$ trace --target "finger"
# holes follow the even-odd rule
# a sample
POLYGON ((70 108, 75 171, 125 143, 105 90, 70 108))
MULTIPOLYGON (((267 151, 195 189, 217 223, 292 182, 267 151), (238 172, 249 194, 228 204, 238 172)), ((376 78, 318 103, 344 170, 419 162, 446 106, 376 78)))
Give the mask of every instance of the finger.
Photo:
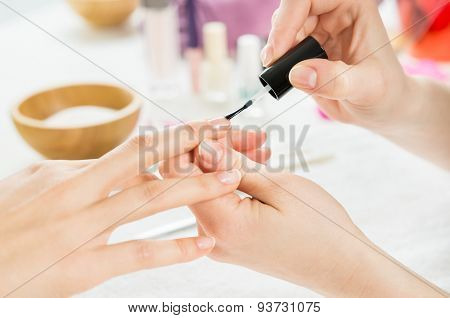
MULTIPOLYGON (((272 29, 269 36, 268 43, 262 51, 261 56, 264 66, 268 66, 278 59, 283 55, 300 40, 312 33, 317 40, 322 43, 327 40, 328 35, 321 31, 317 33, 313 33, 318 23, 319 16, 329 13, 342 6, 342 12, 347 13, 351 12, 348 6, 354 6, 353 2, 345 3, 340 0, 314 1, 310 0, 298 1, 300 0, 282 0, 279 8, 272 18, 272 29), (310 20, 309 17, 317 17, 310 20)), ((371 5, 376 7, 376 2, 370 1, 361 5, 365 8, 371 5)), ((373 12, 374 10, 364 9, 373 12)))
POLYGON ((274 61, 281 57, 285 53, 295 44, 296 36, 303 26, 308 16, 311 5, 311 0, 300 1, 296 0, 282 0, 280 6, 276 15, 274 16, 272 28, 269 37, 268 42, 261 54, 261 58, 264 66, 268 66, 274 61))
MULTIPOLYGON (((349 6, 354 6, 354 3, 350 2, 346 3, 345 1, 339 0, 333 0, 319 1, 315 0, 317 1, 311 1, 310 14, 311 15, 315 15, 317 16, 328 13, 334 10, 339 7, 347 6, 345 10, 349 11, 349 6)), ((376 2, 368 1, 367 0, 368 3, 364 2, 363 6, 367 6, 372 5, 376 6, 376 2)))
POLYGON ((259 163, 264 164, 269 160, 271 156, 271 152, 270 148, 261 148, 259 149, 251 150, 243 153, 243 155, 251 160, 256 162, 259 163))
POLYGON ((227 147, 220 142, 209 140, 205 140, 200 144, 197 159, 199 165, 202 170, 207 172, 216 171, 222 171, 232 169, 239 169, 242 175, 242 178, 238 189, 263 202, 275 204, 284 198, 286 194, 278 189, 274 189, 272 180, 273 176, 267 170, 265 166, 251 160, 240 153, 232 149, 227 147), (279 192, 280 196, 276 196, 279 192))
MULTIPOLYGON (((226 213, 229 218, 233 218, 233 214, 241 201, 240 196, 232 192, 216 198, 198 203, 189 206, 193 212, 197 220, 197 228, 199 236, 207 234, 204 228, 212 228, 215 224, 219 224, 223 221, 224 213, 226 213)), ((182 159, 184 158, 179 158, 184 164, 183 169, 178 169, 178 163, 170 162, 165 161, 163 166, 160 170, 165 177, 181 177, 185 176, 189 173, 193 175, 200 175, 204 174, 198 166, 188 161, 182 159)), ((174 157, 171 161, 175 161, 174 157)))
POLYGON ((17 202, 19 199, 23 205, 26 202, 32 202, 33 199, 39 197, 48 190, 54 188, 58 185, 63 183, 78 174, 81 170, 96 160, 45 160, 36 163, 5 179, 0 181, 0 208, 9 206, 11 202, 17 202))
POLYGON ((192 164, 193 159, 191 157, 191 153, 186 153, 188 154, 183 154, 179 156, 165 160, 160 164, 159 169, 160 174, 164 178, 178 178, 188 176, 192 176, 190 177, 197 176, 203 174, 201 170, 196 166, 192 164))
MULTIPOLYGON (((201 235, 205 235, 205 229, 212 228, 215 224, 219 224, 223 219, 225 213, 227 217, 232 219, 241 201, 240 196, 232 192, 227 194, 205 201, 188 206, 193 211, 198 223, 198 233, 201 235)), ((189 172, 193 175, 201 175, 205 173, 196 165, 188 161, 184 160, 184 163, 183 169, 179 169, 179 163, 172 162, 176 159, 174 158, 169 161, 165 161, 163 166, 160 170, 165 177, 181 177, 186 176, 189 172)), ((179 160, 183 161, 180 157, 179 160)))
POLYGON ((158 177, 151 173, 144 172, 125 181, 117 186, 116 190, 120 191, 137 185, 151 181, 158 180, 158 177))
POLYGON ((271 19, 271 25, 273 26, 278 16, 280 10, 278 7, 273 13, 271 19))
MULTIPOLYGON (((266 142, 266 135, 264 131, 248 130, 231 130, 231 146, 236 150, 243 153, 254 161, 264 163, 271 157, 271 151, 267 148, 259 148, 266 142)), ((165 160, 160 165, 159 170, 160 174, 165 178, 177 177, 186 175, 187 174, 182 172, 190 172, 195 166, 188 164, 193 162, 192 152, 184 154, 165 160)), ((201 170, 199 170, 200 174, 201 170)))
POLYGON ((231 130, 231 146, 237 151, 242 152, 259 148, 266 142, 267 137, 265 131, 253 130, 231 130))
POLYGON ((78 182, 78 187, 81 192, 80 197, 84 196, 86 200, 97 200, 99 196, 102 197, 123 181, 137 175, 153 164, 166 159, 188 152, 194 148, 205 138, 221 138, 225 136, 230 126, 230 122, 223 118, 214 120, 201 122, 192 122, 188 124, 168 128, 162 131, 158 131, 150 129, 139 136, 134 137, 112 151, 102 157, 85 169, 83 174, 73 182, 78 182))
POLYGON ((162 241, 133 241, 102 247, 96 252, 96 267, 101 268, 105 279, 128 273, 134 272, 139 270, 155 268, 180 263, 191 261, 208 254, 213 248, 215 244, 214 238, 201 236, 199 237, 185 238, 181 239, 162 241))
POLYGON ((85 160, 61 160, 62 163, 70 167, 77 168, 82 168, 88 166, 96 161, 98 159, 87 159, 85 160))
POLYGON ((81 213, 77 213, 77 221, 81 223, 86 232, 92 231, 97 232, 103 229, 112 229, 122 224, 130 222, 153 214, 157 212, 185 205, 188 205, 208 200, 234 191, 240 182, 241 176, 239 170, 232 170, 228 171, 216 172, 192 177, 177 178, 158 180, 152 181, 129 188, 95 204, 81 213))
MULTIPOLYGON (((295 44, 299 43, 309 35, 315 30, 319 20, 317 16, 308 16, 303 26, 297 34, 295 44)), ((321 44, 324 39, 322 38, 315 37, 317 41, 318 40, 321 44)))
POLYGON ((373 65, 368 60, 364 63, 352 66, 348 65, 341 61, 331 61, 323 59, 310 59, 302 62, 296 65, 291 71, 289 77, 293 86, 306 92, 317 96, 335 100, 347 100, 353 103, 360 104, 369 104, 377 99, 382 91, 381 87, 383 84, 383 77, 378 68, 373 65))

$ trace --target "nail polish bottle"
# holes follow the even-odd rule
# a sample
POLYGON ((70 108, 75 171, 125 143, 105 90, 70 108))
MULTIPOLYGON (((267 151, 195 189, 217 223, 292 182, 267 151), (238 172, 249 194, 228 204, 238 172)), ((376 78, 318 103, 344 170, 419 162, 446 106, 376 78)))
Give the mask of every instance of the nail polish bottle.
POLYGON ((293 48, 267 68, 259 75, 259 79, 262 85, 267 88, 270 95, 278 100, 293 88, 289 80, 289 74, 292 68, 298 63, 307 59, 320 58, 326 59, 328 58, 327 54, 318 41, 310 35, 293 48))
POLYGON ((187 62, 190 74, 191 84, 192 93, 196 95, 200 94, 200 71, 203 58, 203 53, 201 48, 199 44, 199 36, 197 28, 197 0, 185 0, 185 8, 187 19, 188 40, 187 47, 185 51, 185 58, 187 62))
POLYGON ((293 87, 289 79, 289 74, 292 68, 298 63, 306 59, 321 58, 326 59, 328 58, 327 54, 318 41, 311 36, 308 36, 262 72, 259 76, 259 80, 263 87, 241 107, 235 111, 225 116, 226 119, 230 120, 251 106, 264 99, 268 94, 278 100, 288 93, 293 87))
MULTIPOLYGON (((239 102, 244 102, 252 98, 261 88, 261 84, 258 79, 259 75, 263 69, 260 59, 260 54, 262 47, 261 39, 257 36, 252 34, 247 34, 239 37, 237 43, 237 51, 236 55, 237 63, 237 89, 239 102)), ((260 107, 252 112, 248 112, 244 114, 253 117, 262 117, 264 108, 260 107)))
POLYGON ((180 69, 179 65, 180 59, 180 47, 178 21, 178 13, 177 8, 173 1, 169 0, 142 0, 144 21, 143 24, 143 35, 145 54, 148 61, 150 77, 151 77, 151 89, 153 96, 167 97, 175 94, 179 89, 177 81, 177 75, 180 69))
POLYGON ((203 30, 203 39, 204 59, 201 72, 201 92, 203 99, 209 103, 222 106, 228 104, 231 100, 231 87, 232 65, 228 55, 227 34, 226 27, 223 23, 217 22, 209 22, 204 25, 203 30))

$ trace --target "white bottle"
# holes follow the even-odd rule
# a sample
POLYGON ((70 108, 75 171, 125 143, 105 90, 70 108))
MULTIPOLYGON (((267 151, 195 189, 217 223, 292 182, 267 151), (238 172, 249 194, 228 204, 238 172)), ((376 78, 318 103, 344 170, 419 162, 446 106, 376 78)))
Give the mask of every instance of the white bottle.
MULTIPOLYGON (((260 58, 260 54, 262 47, 261 39, 257 36, 252 34, 247 34, 239 37, 237 43, 237 82, 238 100, 240 103, 245 102, 254 97, 261 89, 263 87, 259 80, 259 76, 263 69, 260 58)), ((243 114, 244 116, 255 117, 259 117, 263 116, 263 103, 259 103, 259 106, 243 114)))
POLYGON ((202 66, 201 85, 201 92, 203 97, 207 102, 220 105, 229 104, 231 101, 231 87, 232 65, 228 55, 227 34, 226 27, 223 23, 217 22, 209 22, 204 25, 203 30, 203 37, 204 55, 205 59, 202 66))
POLYGON ((171 0, 143 0, 143 13, 144 17, 143 32, 145 52, 148 61, 151 78, 151 89, 153 94, 160 95, 172 95, 176 93, 178 84, 177 81, 180 68, 180 46, 178 24, 179 26, 177 8, 171 0))

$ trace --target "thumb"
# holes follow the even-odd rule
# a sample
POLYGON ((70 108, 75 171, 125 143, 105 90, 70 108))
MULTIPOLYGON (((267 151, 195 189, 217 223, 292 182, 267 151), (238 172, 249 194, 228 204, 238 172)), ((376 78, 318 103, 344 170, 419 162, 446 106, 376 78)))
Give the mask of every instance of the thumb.
POLYGON ((258 163, 250 159, 244 155, 226 146, 221 141, 205 140, 199 146, 196 158, 199 165, 203 171, 208 172, 223 171, 231 168, 240 170, 242 177, 241 182, 238 189, 265 203, 273 205, 277 205, 277 201, 284 198, 286 194, 277 184, 278 175, 271 173, 267 170, 266 166, 258 163))
POLYGON ((376 87, 381 81, 380 74, 377 68, 371 66, 370 63, 363 63, 355 65, 349 65, 341 61, 331 61, 323 59, 310 59, 302 62, 293 67, 289 74, 289 78, 293 86, 315 96, 336 100, 347 100, 353 103, 362 104, 369 104, 382 88, 376 87))
POLYGON ((101 280, 108 279, 120 275, 145 269, 154 268, 191 261, 209 254, 214 247, 215 243, 215 238, 201 236, 199 237, 194 237, 171 240, 163 240, 153 241, 141 240, 129 241, 106 246, 96 250, 93 261, 97 264, 96 268, 101 269, 101 273, 98 273, 101 280))

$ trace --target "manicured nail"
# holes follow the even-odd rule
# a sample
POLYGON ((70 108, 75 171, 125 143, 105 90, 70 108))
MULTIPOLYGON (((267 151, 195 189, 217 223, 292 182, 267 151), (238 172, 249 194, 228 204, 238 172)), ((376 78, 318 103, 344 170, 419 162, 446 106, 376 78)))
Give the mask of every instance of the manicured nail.
POLYGON ((300 65, 295 67, 291 70, 289 77, 292 84, 297 87, 311 89, 315 88, 317 83, 317 72, 312 68, 306 66, 300 65))
POLYGON ((266 147, 262 147, 261 150, 261 152, 264 152, 266 157, 266 159, 260 163, 265 164, 267 163, 267 162, 270 158, 272 154, 272 152, 270 148, 266 147))
POLYGON ((211 237, 198 237, 196 241, 196 243, 199 249, 201 249, 205 250, 213 248, 215 244, 215 239, 211 237))
POLYGON ((261 53, 261 58, 263 65, 264 66, 268 66, 272 60, 273 54, 273 49, 271 45, 267 44, 263 49, 261 53))
POLYGON ((233 169, 233 170, 221 172, 217 174, 218 179, 223 183, 229 185, 238 183, 241 179, 241 174, 239 170, 237 169, 233 169))
POLYGON ((214 128, 212 129, 223 129, 228 128, 231 126, 231 122, 227 119, 223 117, 218 117, 220 118, 216 118, 209 120, 208 119, 208 123, 214 128))
POLYGON ((199 147, 199 153, 202 159, 210 163, 216 163, 220 161, 222 159, 224 151, 222 146, 220 143, 213 141, 207 140, 203 140, 205 141, 202 141, 199 147))

